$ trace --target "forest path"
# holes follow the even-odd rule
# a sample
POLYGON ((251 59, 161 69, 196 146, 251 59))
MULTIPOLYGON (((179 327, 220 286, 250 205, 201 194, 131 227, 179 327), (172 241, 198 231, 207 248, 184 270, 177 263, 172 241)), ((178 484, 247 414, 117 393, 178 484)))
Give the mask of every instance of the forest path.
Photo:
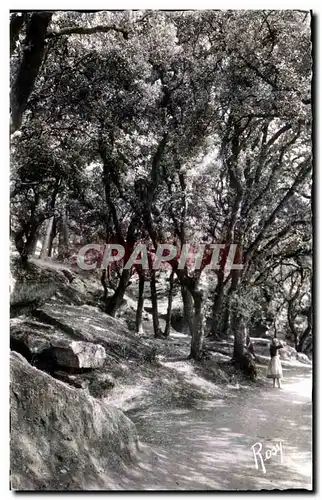
POLYGON ((311 368, 284 368, 285 381, 282 389, 273 389, 269 380, 264 388, 231 390, 226 399, 209 400, 197 409, 176 409, 157 407, 146 410, 131 410, 128 415, 136 424, 140 439, 143 443, 138 464, 130 466, 119 480, 120 489, 159 490, 243 490, 302 488, 311 489, 312 457, 311 452, 312 434, 312 408, 311 401, 312 385, 311 368), (261 463, 256 470, 252 446, 259 442, 263 444, 263 459, 266 450, 281 442, 283 457, 282 464, 280 453, 265 462, 266 473, 262 470, 261 463))
MULTIPOLYGON (((114 482, 120 490, 214 490, 311 489, 312 450, 312 375, 310 366, 291 366, 292 363, 283 362, 284 382, 282 389, 273 389, 271 381, 267 379, 264 386, 244 386, 239 390, 230 387, 224 388, 224 396, 209 397, 207 401, 199 401, 197 407, 188 407, 183 405, 179 408, 169 400, 164 400, 157 384, 152 384, 145 387, 130 386, 129 390, 137 401, 136 407, 126 412, 136 425, 141 444, 137 462, 129 464, 122 474, 119 468, 115 471, 114 482), (261 468, 256 469, 252 446, 261 442, 264 456, 266 449, 282 442, 283 463, 279 453, 265 462, 266 473, 261 468)), ((188 365, 186 360, 190 350, 190 337, 171 330, 171 334, 168 340, 154 340, 162 353, 159 361, 169 367, 187 369, 188 365)), ((164 330, 167 301, 161 288, 159 301, 160 325, 164 330)), ((154 338, 151 320, 144 324, 145 338, 154 338)), ((268 360, 267 346, 255 345, 256 354, 266 355, 265 364, 268 360)), ((232 355, 232 342, 218 346, 227 349, 228 359, 232 355)), ((122 397, 126 398, 126 390, 121 394, 117 388, 117 398, 122 409, 122 397)), ((151 310, 151 301, 146 297, 144 309, 151 310)), ((191 372, 185 372, 188 377, 199 375, 192 366, 191 372)), ((105 484, 110 484, 108 475, 105 484)))

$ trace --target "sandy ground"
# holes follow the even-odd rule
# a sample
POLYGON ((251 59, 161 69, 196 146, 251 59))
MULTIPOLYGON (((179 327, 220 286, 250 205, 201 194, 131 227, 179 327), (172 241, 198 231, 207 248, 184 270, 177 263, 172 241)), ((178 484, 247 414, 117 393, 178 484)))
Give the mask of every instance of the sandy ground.
MULTIPOLYGON (((311 453, 312 438, 311 433, 311 387, 311 369, 288 368, 284 370, 285 379, 283 389, 273 389, 267 380, 267 386, 260 389, 243 388, 235 391, 231 389, 226 398, 206 401, 196 409, 173 409, 160 406, 143 410, 137 409, 127 412, 136 425, 142 444, 138 463, 134 466, 129 467, 119 479, 119 488, 129 490, 216 490, 311 489, 312 462, 311 453), (282 459, 280 452, 263 462, 265 467, 264 471, 258 454, 258 469, 256 468, 253 447, 257 443, 261 443, 263 460, 267 450, 280 443, 282 448, 282 459)), ((255 450, 260 449, 257 444, 255 450)))
MULTIPOLYGON (((162 400, 162 388, 153 384, 147 387, 132 387, 134 407, 126 412, 136 425, 142 445, 138 465, 129 467, 119 479, 119 489, 136 490, 232 490, 312 489, 312 368, 296 361, 282 361, 284 377, 282 389, 273 389, 272 381, 264 378, 264 383, 254 386, 227 384, 223 392, 219 390, 219 386, 200 377, 191 365, 184 361, 178 361, 178 356, 187 356, 190 349, 190 338, 171 330, 168 354, 159 357, 161 363, 191 379, 199 391, 202 387, 209 392, 209 398, 190 408, 177 406, 168 399, 162 400), (277 445, 282 448, 282 457, 279 451, 265 461, 265 452, 277 445), (258 453, 256 457, 258 468, 255 463, 254 444, 256 453, 260 446, 265 472, 258 453), (146 404, 135 405, 136 397, 146 404)), ((256 353, 260 355, 260 375, 263 381, 269 356, 267 346, 255 346, 256 353)), ((166 300, 159 300, 159 311, 163 316, 166 311, 166 300)), ((152 336, 152 325, 144 324, 146 336, 152 336)), ((126 394, 123 394, 124 400, 120 406, 126 407, 126 394)), ((159 322, 164 328, 164 318, 159 322)), ((144 306, 151 305, 147 299, 144 306)))

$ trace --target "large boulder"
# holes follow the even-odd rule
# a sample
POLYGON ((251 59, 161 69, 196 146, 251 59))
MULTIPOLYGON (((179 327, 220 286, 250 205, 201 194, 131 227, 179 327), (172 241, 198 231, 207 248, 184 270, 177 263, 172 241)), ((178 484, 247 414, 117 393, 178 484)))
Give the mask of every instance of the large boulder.
POLYGON ((11 349, 20 352, 28 361, 32 361, 44 351, 50 349, 53 341, 59 342, 66 340, 66 335, 61 331, 52 325, 43 323, 23 315, 16 318, 12 318, 10 322, 10 345, 11 349))
POLYGON ((148 345, 133 332, 126 327, 123 322, 106 314, 91 306, 86 305, 79 307, 72 305, 66 305, 52 302, 44 305, 33 313, 38 316, 38 320, 54 326, 64 333, 65 337, 72 340, 90 342, 102 345, 106 350, 107 354, 118 358, 130 358, 140 360, 144 360, 151 357, 152 347, 148 345))
POLYGON ((53 356, 59 366, 70 368, 84 369, 98 368, 103 366, 106 358, 106 352, 103 346, 89 342, 75 341, 67 342, 69 341, 58 341, 51 344, 53 356))
POLYGON ((40 318, 21 316, 12 319, 10 323, 10 343, 11 349, 20 353, 34 366, 65 382, 74 387, 87 389, 94 397, 107 397, 117 378, 135 376, 137 362, 154 362, 156 354, 154 341, 149 339, 142 339, 127 329, 121 321, 111 317, 95 308, 87 306, 71 306, 59 304, 52 302, 33 312, 40 318))
POLYGON ((130 464, 138 448, 138 440, 134 424, 119 410, 109 406, 101 400, 95 399, 81 389, 73 389, 64 383, 33 367, 18 353, 12 351, 10 363, 11 373, 10 389, 11 407, 11 437, 10 441, 11 457, 11 489, 18 490, 109 490, 119 489, 119 479, 125 466, 130 464))

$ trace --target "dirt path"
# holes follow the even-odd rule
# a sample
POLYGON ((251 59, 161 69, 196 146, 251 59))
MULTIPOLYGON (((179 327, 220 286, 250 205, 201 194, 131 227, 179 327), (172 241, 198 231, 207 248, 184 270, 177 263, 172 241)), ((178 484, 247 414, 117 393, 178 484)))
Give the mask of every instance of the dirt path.
POLYGON ((150 411, 131 411, 131 419, 136 423, 140 438, 143 443, 139 463, 125 472, 120 481, 120 489, 163 490, 220 490, 311 488, 311 411, 311 368, 284 368, 285 383, 282 390, 273 389, 267 380, 267 387, 254 389, 231 390, 228 398, 219 400, 209 401, 198 409, 186 409, 156 408, 150 411), (259 442, 263 445, 263 458, 265 458, 265 450, 278 443, 282 442, 283 463, 279 453, 265 462, 266 473, 262 470, 261 463, 256 470, 252 446, 259 442))

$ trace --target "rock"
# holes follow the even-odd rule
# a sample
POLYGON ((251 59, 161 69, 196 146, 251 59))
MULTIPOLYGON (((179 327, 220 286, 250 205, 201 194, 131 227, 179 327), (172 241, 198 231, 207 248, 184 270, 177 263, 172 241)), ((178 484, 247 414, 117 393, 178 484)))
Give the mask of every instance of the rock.
MULTIPOLYGON (((12 318, 10 324, 10 347, 11 349, 21 353, 26 359, 30 361, 42 352, 50 347, 52 338, 60 335, 55 332, 53 326, 44 324, 26 317, 12 318)), ((61 334, 60 338, 64 338, 62 334, 61 334)))
POLYGON ((135 333, 126 328, 123 322, 106 314, 91 306, 85 305, 80 308, 76 306, 50 303, 44 305, 34 313, 40 321, 49 323, 55 326, 55 336, 57 331, 63 331, 65 338, 72 340, 91 342, 102 345, 106 349, 106 353, 118 359, 122 358, 144 360, 152 348, 141 341, 135 333))
POLYGON ((306 354, 302 353, 297 353, 296 355, 296 359, 301 362, 307 364, 312 364, 311 360, 310 360, 306 354))
POLYGON ((68 269, 63 268, 62 270, 61 268, 61 271, 68 280, 71 284, 75 278, 75 274, 73 273, 68 269))
POLYGON ((73 387, 81 389, 85 389, 84 390, 89 388, 89 381, 85 376, 83 377, 82 378, 81 374, 74 375, 76 374, 71 374, 62 370, 55 370, 52 372, 52 376, 57 379, 62 381, 73 387))
POLYGON ((98 374, 97 376, 90 381, 89 390, 90 394, 94 397, 99 398, 103 398, 108 396, 111 390, 115 385, 115 381, 114 381, 113 377, 108 374, 98 374))
POLYGON ((101 373, 97 371, 93 372, 85 372, 73 374, 66 372, 62 370, 55 370, 51 373, 53 377, 64 382, 73 387, 86 390, 95 398, 101 398, 108 397, 112 388, 115 386, 115 381, 112 376, 106 373, 101 373))
POLYGON ((279 354, 281 359, 284 360, 289 360, 292 358, 296 359, 297 353, 296 349, 294 347, 287 345, 286 345, 281 349, 279 349, 279 354))
POLYGON ((80 292, 82 294, 86 294, 88 291, 86 286, 83 280, 77 277, 76 277, 72 280, 71 285, 71 287, 76 291, 80 292))
POLYGON ((11 259, 11 267, 10 265, 12 289, 10 295, 10 299, 11 317, 16 316, 33 311, 44 304, 54 300, 56 303, 77 305, 88 304, 94 305, 97 301, 97 295, 98 289, 95 285, 95 280, 87 280, 91 286, 86 286, 83 280, 71 271, 52 261, 44 261, 32 258, 24 268, 19 259, 11 259))
POLYGON ((106 352, 103 346, 89 342, 75 341, 69 342, 66 340, 53 342, 51 344, 52 354, 58 365, 64 367, 81 369, 98 368, 103 366, 106 358, 106 352))
POLYGON ((58 270, 45 267, 34 262, 28 262, 24 268, 17 258, 11 266, 12 279, 15 280, 15 284, 14 289, 10 295, 10 307, 11 317, 19 315, 37 308, 52 298, 59 291, 61 295, 66 294, 68 287, 68 281, 64 275, 58 270))
POLYGON ((10 468, 11 474, 11 489, 16 490, 109 490, 118 489, 117 484, 126 466, 132 461, 138 448, 138 441, 135 426, 119 409, 107 405, 104 401, 93 398, 85 391, 72 388, 30 365, 20 354, 11 351, 10 370, 10 396, 11 430, 10 446, 11 458, 10 468), (104 469, 104 476, 99 472, 104 469))

